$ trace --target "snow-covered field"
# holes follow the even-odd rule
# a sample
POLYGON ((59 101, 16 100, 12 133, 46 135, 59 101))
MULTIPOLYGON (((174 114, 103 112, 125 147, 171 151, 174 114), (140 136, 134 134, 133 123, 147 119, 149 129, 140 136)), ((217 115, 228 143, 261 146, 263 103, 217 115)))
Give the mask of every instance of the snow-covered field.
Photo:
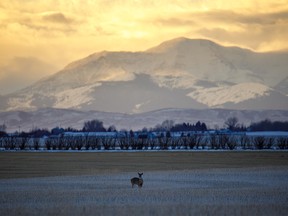
POLYGON ((0 215, 270 215, 287 215, 288 209, 288 167, 265 167, 267 168, 212 169, 181 171, 159 171, 143 172, 144 185, 142 189, 131 188, 130 179, 138 173, 125 172, 101 174, 86 176, 49 177, 35 178, 0 180, 0 215))

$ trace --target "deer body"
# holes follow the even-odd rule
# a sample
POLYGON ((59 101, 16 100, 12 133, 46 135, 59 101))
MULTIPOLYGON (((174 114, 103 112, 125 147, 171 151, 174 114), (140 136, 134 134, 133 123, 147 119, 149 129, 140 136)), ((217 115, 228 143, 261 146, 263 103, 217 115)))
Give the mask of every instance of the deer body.
POLYGON ((143 173, 138 173, 139 177, 140 178, 136 177, 132 178, 131 181, 132 187, 133 189, 134 185, 138 185, 138 186, 140 189, 143 185, 143 181, 142 177, 143 173))

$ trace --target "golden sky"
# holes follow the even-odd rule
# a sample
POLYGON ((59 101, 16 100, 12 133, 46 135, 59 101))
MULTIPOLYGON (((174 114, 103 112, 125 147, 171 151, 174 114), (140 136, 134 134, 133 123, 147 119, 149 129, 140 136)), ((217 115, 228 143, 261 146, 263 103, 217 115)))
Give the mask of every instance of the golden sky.
POLYGON ((223 45, 235 45, 261 52, 288 49, 288 0, 239 0, 235 1, 227 0, 122 0, 0 0, 0 87, 0 95, 9 92, 9 80, 18 79, 18 85, 28 82, 35 81, 39 78, 55 72, 74 60, 84 57, 92 53, 104 50, 118 51, 122 50, 129 51, 145 50, 162 42, 176 37, 203 38, 212 40, 223 45))

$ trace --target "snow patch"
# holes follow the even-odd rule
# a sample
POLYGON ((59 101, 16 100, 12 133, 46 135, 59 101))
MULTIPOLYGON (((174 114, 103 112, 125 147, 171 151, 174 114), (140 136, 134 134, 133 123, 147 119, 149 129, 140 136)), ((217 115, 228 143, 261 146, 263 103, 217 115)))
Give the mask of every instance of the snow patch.
POLYGON ((180 88, 181 89, 185 89, 192 88, 197 81, 197 80, 194 75, 180 70, 157 70, 155 74, 152 78, 154 82, 158 84, 159 87, 164 87, 174 89, 180 88))
POLYGON ((226 86, 207 88, 199 87, 194 91, 186 95, 200 102, 209 106, 209 107, 213 107, 221 105, 229 102, 236 103, 255 98, 262 96, 266 96, 269 95, 270 88, 264 85, 257 83, 243 83, 231 86, 226 86))
POLYGON ((286 131, 259 131, 257 132, 246 132, 246 135, 249 136, 261 136, 276 137, 288 137, 288 132, 286 131))
POLYGON ((130 81, 135 79, 135 77, 134 73, 131 73, 127 71, 122 68, 116 68, 114 69, 112 68, 108 70, 102 78, 103 79, 97 80, 100 81, 115 81, 113 82, 120 81, 130 81))
POLYGON ((64 108, 79 107, 82 105, 80 104, 88 103, 93 100, 93 98, 90 94, 94 89, 96 87, 101 86, 101 83, 97 83, 92 85, 71 89, 68 89, 56 94, 55 96, 57 99, 57 100, 54 107, 57 108, 64 108))
POLYGON ((148 104, 150 101, 149 99, 148 101, 146 101, 142 103, 136 104, 133 110, 133 113, 140 113, 141 111, 141 107, 144 105, 148 104))
POLYGON ((20 95, 23 97, 14 97, 16 98, 11 97, 8 102, 9 106, 9 109, 8 107, 7 111, 16 110, 22 110, 26 108, 28 109, 33 108, 34 108, 31 104, 33 100, 33 96, 31 95, 20 95))

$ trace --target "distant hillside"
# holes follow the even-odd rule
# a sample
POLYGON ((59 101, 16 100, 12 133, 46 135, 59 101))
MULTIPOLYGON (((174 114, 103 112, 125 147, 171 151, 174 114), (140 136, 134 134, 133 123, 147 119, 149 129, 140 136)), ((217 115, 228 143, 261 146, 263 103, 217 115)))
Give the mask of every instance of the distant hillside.
POLYGON ((96 119, 103 121, 104 125, 106 128, 112 125, 116 126, 117 130, 125 129, 129 130, 130 129, 137 130, 145 127, 149 129, 166 120, 172 120, 176 123, 182 123, 184 122, 194 124, 198 121, 204 122, 211 129, 224 126, 224 122, 230 117, 237 117, 240 124, 249 125, 253 122, 258 122, 264 120, 268 117, 272 121, 288 121, 288 111, 266 110, 261 111, 241 110, 206 109, 201 110, 189 109, 165 109, 147 112, 145 113, 131 114, 115 113, 91 111, 81 111, 62 109, 50 109, 40 109, 36 111, 25 112, 23 111, 12 111, 0 113, 1 122, 6 124, 8 132, 14 132, 19 130, 29 131, 35 128, 42 128, 51 129, 55 127, 61 127, 65 128, 70 127, 78 129, 82 129, 85 121, 96 119))
POLYGON ((287 84, 288 52, 255 53, 249 50, 233 47, 223 47, 211 41, 196 39, 178 38, 163 43, 144 52, 100 52, 71 63, 54 75, 42 80, 27 88, 8 95, 0 96, 0 110, 4 111, 21 110, 34 110, 47 107, 53 108, 85 110, 92 110, 127 113, 138 113, 167 108, 205 109, 210 108, 249 109, 279 109, 288 110, 287 84))

